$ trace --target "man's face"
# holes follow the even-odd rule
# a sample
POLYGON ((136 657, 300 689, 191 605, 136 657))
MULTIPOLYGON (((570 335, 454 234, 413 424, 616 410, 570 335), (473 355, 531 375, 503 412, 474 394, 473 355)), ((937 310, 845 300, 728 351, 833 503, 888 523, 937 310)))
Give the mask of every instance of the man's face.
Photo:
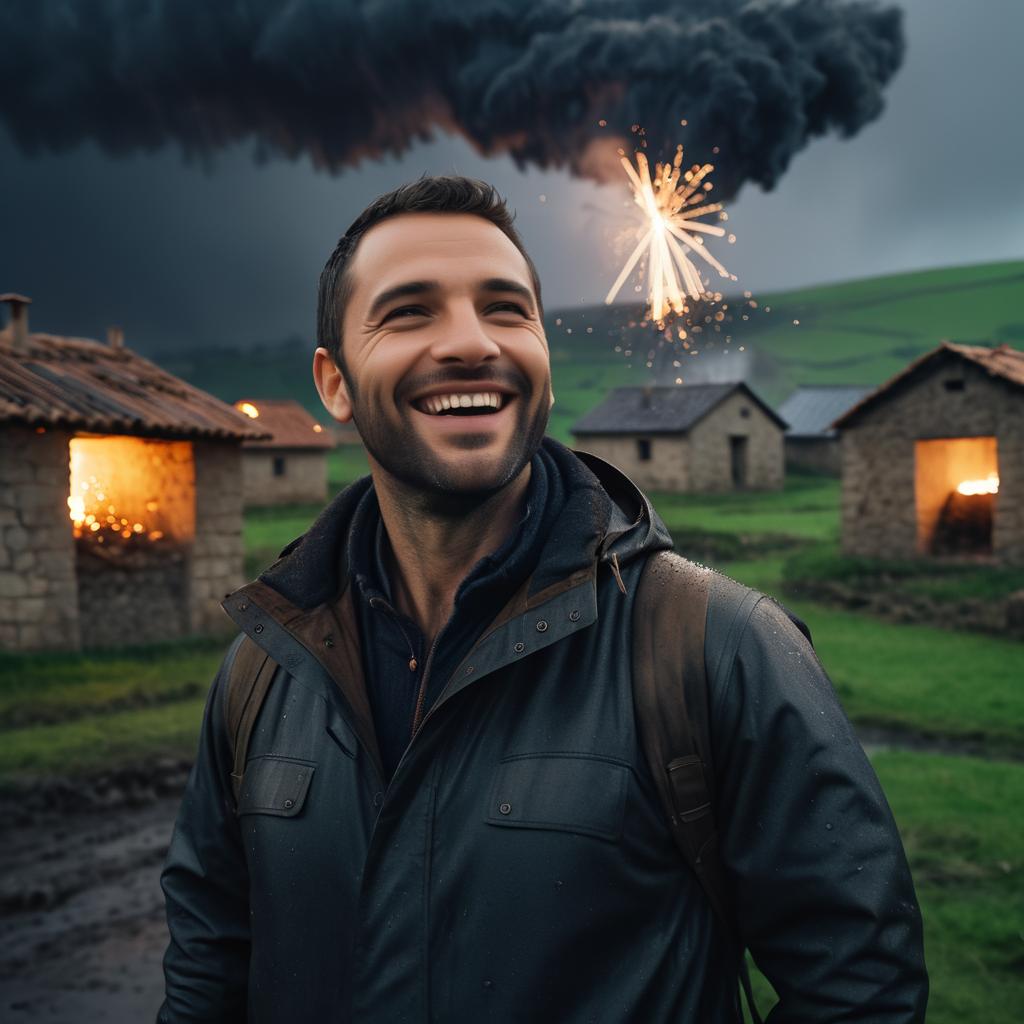
POLYGON ((348 380, 325 381, 332 369, 319 354, 316 375, 325 405, 341 421, 354 419, 373 462, 397 480, 416 489, 450 497, 489 496, 517 477, 538 447, 546 429, 551 401, 549 353, 527 265, 520 252, 500 229, 481 217, 463 214, 414 213, 397 216, 372 227, 361 240, 348 270, 352 286, 341 329, 348 380))

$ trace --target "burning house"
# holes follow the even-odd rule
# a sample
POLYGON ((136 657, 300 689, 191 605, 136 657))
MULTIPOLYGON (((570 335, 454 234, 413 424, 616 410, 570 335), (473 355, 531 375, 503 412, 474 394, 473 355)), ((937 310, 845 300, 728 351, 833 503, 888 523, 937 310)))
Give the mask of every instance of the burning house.
POLYGON ((1024 565, 1024 353, 1004 345, 992 348, 945 343, 918 360, 836 420, 834 426, 840 431, 842 456, 842 548, 847 554, 894 559, 921 556, 981 558, 1012 565, 1024 565))
POLYGON ((641 488, 680 492, 713 492, 749 489, 781 489, 784 481, 783 433, 786 423, 744 383, 730 383, 614 388, 602 402, 573 425, 572 430, 577 446, 615 464, 641 488))
POLYGON ((247 507, 268 506, 304 503, 323 503, 327 496, 327 454, 336 444, 333 434, 314 419, 310 413, 294 400, 245 399, 235 402, 235 408, 256 422, 268 436, 262 440, 246 440, 243 445, 244 500, 247 507))
POLYGON ((220 631, 228 624, 218 603, 243 578, 241 442, 263 436, 258 425, 226 404, 171 375, 125 347, 121 332, 112 328, 107 342, 28 333, 27 297, 3 295, 12 315, 0 336, 0 650, 73 649, 164 641, 188 634, 220 631))

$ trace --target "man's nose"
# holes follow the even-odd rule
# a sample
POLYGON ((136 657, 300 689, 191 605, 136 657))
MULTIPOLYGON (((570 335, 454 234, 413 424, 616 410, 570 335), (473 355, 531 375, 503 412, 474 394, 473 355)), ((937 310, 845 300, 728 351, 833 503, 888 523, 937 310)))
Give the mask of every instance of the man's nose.
POLYGON ((488 333, 486 323, 482 321, 475 308, 471 306, 453 309, 442 325, 437 337, 431 347, 431 355, 439 362, 459 361, 473 365, 498 358, 501 353, 500 347, 488 333))

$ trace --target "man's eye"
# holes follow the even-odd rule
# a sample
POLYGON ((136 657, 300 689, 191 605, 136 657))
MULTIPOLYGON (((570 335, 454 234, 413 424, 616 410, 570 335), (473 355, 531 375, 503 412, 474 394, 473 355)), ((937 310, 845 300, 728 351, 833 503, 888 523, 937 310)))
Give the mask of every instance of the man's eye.
POLYGON ((407 318, 426 315, 425 308, 418 306, 403 306, 390 311, 384 316, 382 323, 397 318, 407 318))
POLYGON ((529 316, 524 307, 518 303, 509 301, 492 304, 489 308, 489 312, 513 312, 525 317, 529 316))

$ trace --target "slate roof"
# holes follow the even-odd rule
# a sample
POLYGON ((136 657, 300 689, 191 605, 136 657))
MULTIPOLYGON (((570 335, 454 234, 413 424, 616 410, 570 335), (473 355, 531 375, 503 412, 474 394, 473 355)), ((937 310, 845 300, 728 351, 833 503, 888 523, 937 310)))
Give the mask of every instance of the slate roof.
POLYGON ((244 403, 256 408, 259 415, 251 420, 268 434, 264 439, 244 442, 244 449, 303 449, 326 450, 335 447, 335 440, 331 432, 316 421, 312 415, 297 401, 290 400, 245 398, 236 402, 235 407, 240 409, 244 403))
POLYGON ((787 424, 778 414, 756 396, 745 383, 735 382, 724 384, 703 384, 614 388, 602 402, 576 422, 571 429, 572 434, 678 434, 687 432, 736 391, 741 391, 784 430, 787 424))
POLYGON ((879 402, 897 393, 907 386, 922 368, 941 359, 963 359, 983 368, 990 377, 1005 380, 1014 386, 1024 388, 1024 353, 1005 344, 992 348, 943 342, 940 346, 917 359, 895 376, 865 397, 859 403, 835 420, 832 426, 840 430, 850 426, 879 402))
POLYGON ((868 395, 872 389, 868 387, 835 385, 831 386, 806 386, 797 388, 778 408, 778 413, 789 425, 786 437, 803 438, 831 438, 837 436, 837 432, 831 428, 832 423, 868 395))
POLYGON ((198 438, 248 439, 264 436, 260 427, 228 404, 178 378, 129 349, 111 346, 94 340, 35 333, 28 335, 26 351, 13 352, 13 331, 11 325, 0 332, 0 422, 19 422, 27 425, 94 432, 189 439, 198 438))

